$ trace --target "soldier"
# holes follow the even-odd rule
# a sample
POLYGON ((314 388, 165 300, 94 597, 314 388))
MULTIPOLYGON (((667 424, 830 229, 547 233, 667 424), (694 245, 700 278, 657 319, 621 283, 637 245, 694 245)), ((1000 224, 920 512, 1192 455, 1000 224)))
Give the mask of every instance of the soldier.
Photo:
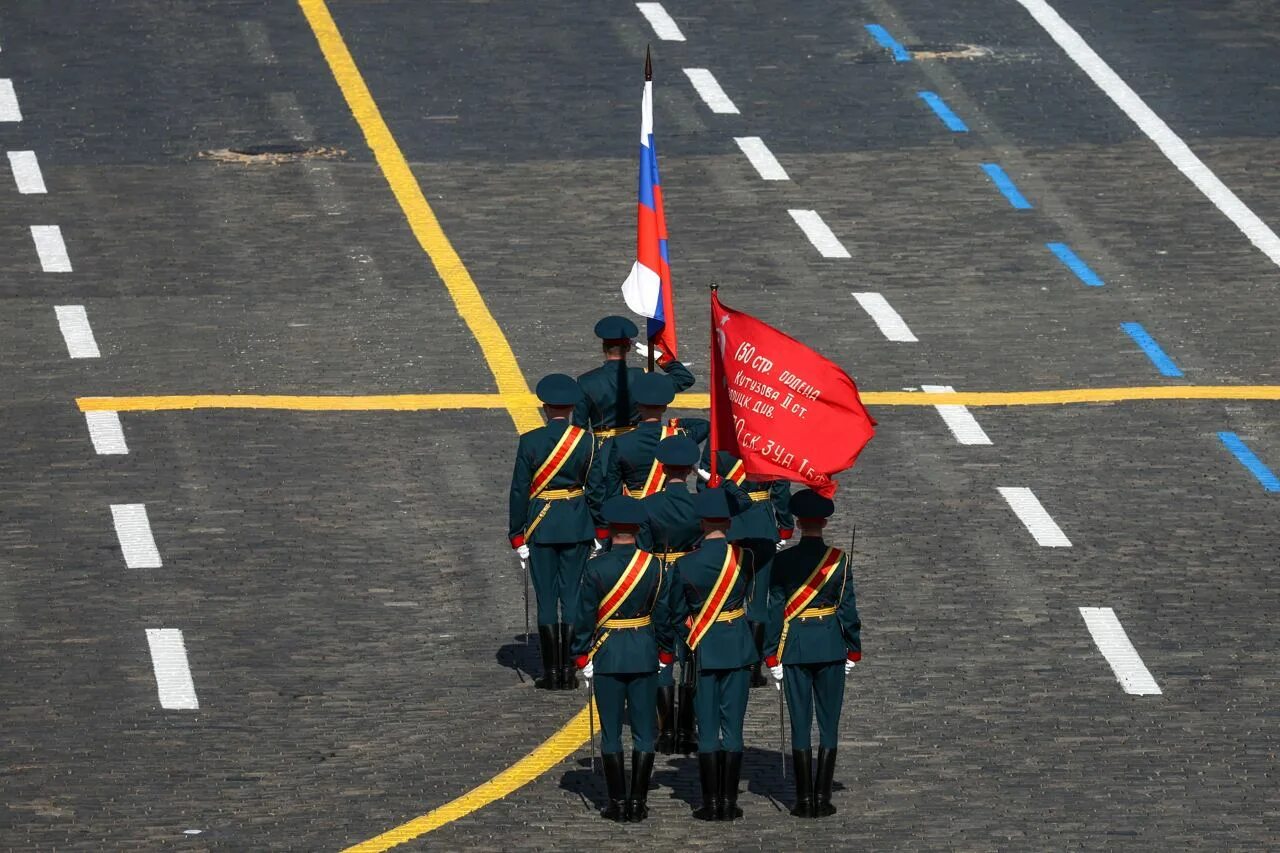
MULTIPOLYGON (((626 357, 639 330, 631 320, 619 315, 602 318, 595 326, 595 334, 601 338, 605 360, 603 365, 580 375, 579 381, 585 397, 577 406, 574 423, 589 427, 595 433, 597 444, 629 430, 640 417, 630 394, 636 379, 645 373, 640 367, 627 367, 626 357)), ((694 377, 683 364, 673 359, 659 360, 659 366, 667 373, 675 391, 682 391, 694 385, 694 377)))
POLYGON ((678 435, 688 435, 696 445, 708 439, 710 426, 707 420, 699 418, 673 418, 663 423, 663 417, 676 392, 670 378, 646 372, 637 378, 631 390, 639 415, 639 420, 634 429, 609 441, 602 450, 606 458, 606 495, 625 493, 641 499, 661 491, 664 482, 662 467, 654 457, 660 441, 678 435))
MULTIPOLYGON (((661 469, 664 482, 661 490, 643 499, 643 504, 648 520, 641 532, 641 544, 661 559, 664 572, 669 573, 674 562, 693 550, 703 533, 687 483, 698 459, 698 447, 688 435, 675 435, 657 444, 654 465, 661 469)), ((660 676, 657 698, 659 729, 657 750, 665 754, 677 752, 687 755, 697 750, 694 734, 694 684, 686 650, 681 642, 677 654, 685 668, 677 696, 673 668, 664 670, 660 676)), ((643 434, 639 429, 622 439, 643 434)))
POLYGON ((737 801, 743 751, 742 731, 749 687, 749 667, 759 660, 745 618, 752 552, 727 540, 730 523, 730 501, 722 488, 702 490, 694 500, 704 535, 700 549, 676 561, 672 586, 672 617, 678 632, 683 631, 697 671, 696 693, 694 699, 698 730, 698 759, 703 805, 693 813, 697 819, 731 821, 743 815, 737 801))
POLYGON ((600 522, 599 512, 603 493, 603 470, 588 431, 569 422, 575 406, 582 398, 581 390, 571 377, 554 373, 537 382, 536 393, 543 404, 548 424, 520 436, 509 499, 509 535, 511 544, 530 571, 537 600, 538 631, 544 676, 536 682, 542 689, 572 689, 577 685, 568 651, 571 635, 567 621, 573 617, 573 601, 600 522))
POLYGON ((777 556, 773 566, 769 624, 766 651, 771 674, 785 694, 791 717, 792 744, 798 802, 790 814, 799 817, 826 817, 836 812, 830 801, 838 741, 838 727, 845 687, 844 678, 861 658, 860 630, 850 556, 824 543, 822 531, 834 509, 832 501, 806 488, 791 497, 791 506, 802 534, 798 544, 777 556), (814 782, 810 729, 816 700, 819 735, 819 752, 814 782))
POLYGON ((670 669, 673 635, 668 611, 669 599, 660 560, 636 546, 636 535, 647 517, 639 500, 618 495, 605 501, 602 512, 610 528, 615 547, 589 562, 580 591, 572 650, 576 665, 588 681, 594 678, 594 694, 600 716, 602 755, 609 801, 601 816, 614 821, 641 822, 647 817, 647 794, 654 761, 655 698, 660 670, 670 669), (630 792, 627 796, 621 737, 624 716, 630 719, 633 743, 630 792))
MULTIPOLYGON (((728 539, 750 549, 753 554, 754 577, 748 606, 748 619, 757 651, 763 657, 764 629, 768 614, 768 595, 770 584, 770 571, 775 554, 793 534, 793 519, 789 508, 790 486, 785 480, 757 481, 746 479, 742 461, 726 451, 718 451, 718 472, 731 499, 743 502, 750 501, 750 508, 735 516, 728 539)), ((751 687, 760 687, 768 685, 759 663, 752 670, 751 687)), ((704 466, 709 468, 710 452, 709 446, 704 454, 704 466)), ((706 471, 699 471, 700 479, 708 476, 706 471)))

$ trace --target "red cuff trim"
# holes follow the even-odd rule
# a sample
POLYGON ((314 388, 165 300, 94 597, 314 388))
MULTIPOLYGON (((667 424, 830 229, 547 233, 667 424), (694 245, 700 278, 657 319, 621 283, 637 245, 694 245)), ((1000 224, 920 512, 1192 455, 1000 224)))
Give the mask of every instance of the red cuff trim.
POLYGON ((847 658, 850 661, 857 662, 861 661, 862 655, 860 651, 854 651, 848 653, 847 658))
POLYGON ((673 663, 675 658, 674 654, 660 649, 658 655, 660 662, 669 665, 673 663))
POLYGON ((574 658, 575 667, 579 670, 584 670, 589 660, 587 655, 580 655, 574 658))
POLYGON ((595 537, 600 540, 606 540, 610 538, 610 530, 607 528, 595 528, 595 537))
POLYGON ((770 668, 774 667, 778 665, 778 660, 775 654, 774 655, 766 656, 765 661, 766 665, 770 668))
POLYGON ((525 544, 525 537, 523 534, 519 534, 510 538, 512 548, 515 549, 525 544))
POLYGON ((794 530, 789 528, 785 529, 780 528, 778 532, 781 540, 785 541, 790 539, 793 535, 794 530))

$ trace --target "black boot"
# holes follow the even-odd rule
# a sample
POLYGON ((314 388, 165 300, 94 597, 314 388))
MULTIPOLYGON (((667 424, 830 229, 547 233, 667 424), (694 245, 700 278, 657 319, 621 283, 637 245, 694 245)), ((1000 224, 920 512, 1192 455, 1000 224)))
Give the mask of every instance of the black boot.
POLYGON ((570 651, 573 635, 572 625, 561 623, 556 626, 560 639, 559 654, 560 678, 559 689, 568 690, 576 689, 578 685, 575 672, 575 668, 570 651))
POLYGON ((796 805, 790 812, 792 816, 804 818, 813 817, 813 756, 811 748, 802 750, 793 750, 793 768, 795 777, 796 793, 796 805))
POLYGON ((679 685, 678 690, 678 711, 676 723, 676 752, 685 755, 689 755, 697 751, 697 743, 695 735, 694 691, 691 686, 679 685))
POLYGON ((769 682, 762 670, 764 657, 763 652, 765 624, 756 622, 749 623, 758 659, 751 669, 750 684, 751 689, 767 686, 769 682))
POLYGON ((742 751, 732 752, 720 751, 718 762, 720 770, 720 798, 718 802, 718 819, 724 821, 730 821, 743 817, 743 811, 737 806, 738 790, 743 755, 742 751))
POLYGON ((558 648, 558 643, 554 625, 541 625, 537 626, 539 641, 539 646, 543 672, 542 676, 535 680, 535 687, 542 689, 557 689, 559 673, 556 664, 556 656, 558 648))
POLYGON ((652 752, 643 753, 632 750, 632 768, 630 788, 630 796, 627 801, 626 812, 626 821, 639 823, 648 817, 647 797, 655 756, 652 752))
POLYGON ((624 814, 624 806, 626 799, 626 783, 623 753, 602 753, 602 760, 609 803, 607 807, 600 812, 605 819, 622 822, 624 814))
POLYGON ((717 756, 723 754, 718 752, 698 752, 698 762, 702 796, 702 806, 693 812, 693 816, 699 820, 712 821, 717 820, 717 806, 719 790, 719 770, 717 756))
POLYGON ((658 736, 656 742, 656 751, 663 754, 670 755, 675 751, 675 686, 667 686, 658 688, 657 695, 658 736))
POLYGON ((836 813, 836 809, 831 803, 833 779, 837 750, 833 748, 820 747, 818 753, 814 796, 815 800, 814 817, 826 817, 836 813))

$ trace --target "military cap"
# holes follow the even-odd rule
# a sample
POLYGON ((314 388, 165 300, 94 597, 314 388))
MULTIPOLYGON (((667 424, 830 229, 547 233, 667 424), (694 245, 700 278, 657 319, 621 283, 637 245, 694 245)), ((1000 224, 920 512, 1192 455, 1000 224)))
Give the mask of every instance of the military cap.
POLYGON ((699 454, 697 445, 688 435, 676 435, 659 442, 655 455, 658 461, 664 465, 679 467, 691 467, 697 464, 699 454))
POLYGON ((824 519, 829 517, 834 513, 835 507, 833 501, 809 489, 804 489, 797 492, 790 497, 790 511, 796 518, 805 518, 824 519))
POLYGON ((694 500, 695 511, 700 519, 728 519, 731 514, 728 499, 723 489, 718 487, 705 489, 697 494, 694 500))
POLYGON ((582 392, 578 384, 572 377, 562 374, 551 374, 544 377, 537 383, 535 392, 539 400, 545 404, 553 406, 574 406, 582 399, 582 392))
POLYGON ((620 316, 612 315, 603 318, 596 323, 594 330, 595 335, 604 340, 628 340, 636 338, 639 334, 637 326, 630 319, 620 316))
POLYGON ((653 406, 668 406, 674 399, 674 387, 669 377, 656 373, 650 372, 638 377, 630 386, 631 399, 638 405, 653 406))
POLYGON ((607 523, 611 525, 642 525, 647 519, 647 514, 639 499, 622 495, 618 495, 605 500, 602 506, 602 512, 607 523))

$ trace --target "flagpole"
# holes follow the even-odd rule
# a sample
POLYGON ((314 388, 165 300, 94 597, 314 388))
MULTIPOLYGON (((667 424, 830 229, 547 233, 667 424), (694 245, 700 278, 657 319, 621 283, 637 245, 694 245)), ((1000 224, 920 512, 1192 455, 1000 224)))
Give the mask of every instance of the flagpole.
MULTIPOLYGON (((654 351, 655 341, 653 335, 647 335, 648 346, 647 365, 647 372, 653 373, 655 369, 655 356, 654 351)), ((649 45, 646 46, 644 77, 647 84, 653 80, 651 57, 649 45)))
MULTIPOLYGON (((720 480, 718 469, 718 425, 716 407, 717 392, 719 387, 719 378, 717 370, 718 360, 716 350, 715 315, 714 306, 710 316, 710 405, 711 411, 710 416, 711 426, 709 438, 710 453, 711 457, 709 487, 714 488, 719 486, 720 480)), ((717 296, 719 284, 712 284, 710 288, 713 307, 717 296)))

